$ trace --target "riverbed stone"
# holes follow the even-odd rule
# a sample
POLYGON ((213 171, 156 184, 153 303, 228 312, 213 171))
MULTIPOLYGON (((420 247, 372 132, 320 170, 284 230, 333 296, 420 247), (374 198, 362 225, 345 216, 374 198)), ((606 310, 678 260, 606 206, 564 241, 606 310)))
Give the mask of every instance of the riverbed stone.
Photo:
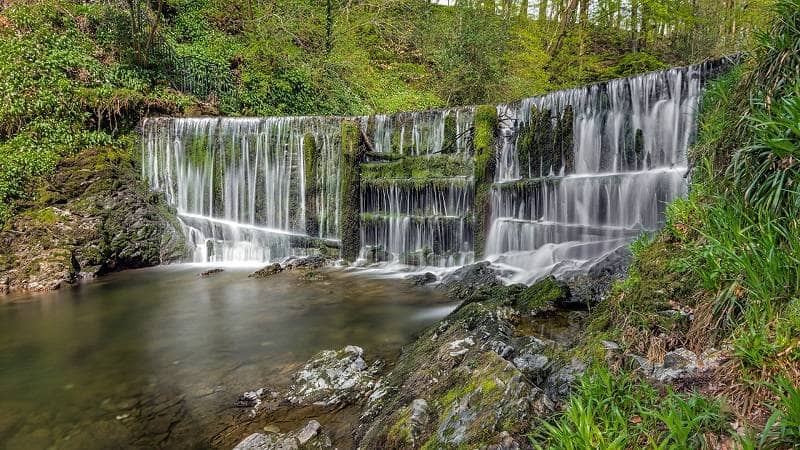
POLYGON ((406 279, 410 281, 415 285, 421 286, 429 284, 435 282, 437 279, 436 275, 430 272, 428 272, 421 274, 415 274, 407 276, 406 279))
POLYGON ((439 288, 445 290, 452 299, 457 300, 464 300, 470 297, 479 289, 490 289, 501 284, 498 271, 490 267, 490 263, 486 262, 483 262, 462 267, 445 276, 439 286, 439 288))
POLYGON ((329 449, 333 448, 330 438, 323 432, 321 424, 316 420, 311 420, 304 426, 291 432, 285 433, 254 433, 248 436, 236 445, 233 450, 302 450, 329 449))
POLYGON ((254 278, 266 278, 274 275, 279 273, 283 271, 283 267, 278 263, 274 263, 268 265, 249 275, 249 277, 254 278))
POLYGON ((294 404, 328 406, 353 403, 369 395, 374 387, 376 382, 374 370, 369 368, 363 358, 363 349, 356 346, 348 346, 339 351, 328 350, 318 353, 299 371, 294 376, 288 395, 289 401, 294 404))

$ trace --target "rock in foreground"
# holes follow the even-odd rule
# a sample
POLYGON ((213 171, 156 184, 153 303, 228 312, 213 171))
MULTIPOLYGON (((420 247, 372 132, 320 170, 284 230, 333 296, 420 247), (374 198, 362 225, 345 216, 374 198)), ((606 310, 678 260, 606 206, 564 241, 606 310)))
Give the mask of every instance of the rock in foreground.
POLYGON ((328 449, 333 448, 330 439, 323 433, 320 423, 315 420, 311 420, 304 427, 289 433, 275 433, 271 434, 259 433, 255 433, 247 437, 234 447, 234 450, 291 450, 296 449, 300 450, 323 449, 328 449))

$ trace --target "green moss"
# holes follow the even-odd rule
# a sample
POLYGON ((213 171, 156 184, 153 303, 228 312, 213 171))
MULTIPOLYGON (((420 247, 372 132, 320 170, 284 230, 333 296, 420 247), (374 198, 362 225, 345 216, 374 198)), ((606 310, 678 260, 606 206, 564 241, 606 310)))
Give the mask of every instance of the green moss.
POLYGON ((471 173, 472 168, 471 161, 460 156, 452 155, 435 155, 431 156, 403 156, 393 161, 368 163, 362 165, 362 177, 366 180, 389 179, 411 179, 419 182, 430 181, 440 178, 467 176, 471 173))
POLYGON ((475 163, 475 169, 474 173, 476 184, 490 183, 493 181, 496 161, 496 132, 498 119, 496 107, 489 105, 483 105, 476 108, 474 123, 474 135, 473 139, 475 163))
POLYGON ((388 431, 387 438, 391 444, 402 446, 408 445, 412 443, 410 412, 410 407, 403 407, 398 413, 398 419, 393 424, 388 431))
POLYGON ((316 207, 317 187, 317 175, 318 153, 315 139, 313 135, 309 133, 304 136, 303 141, 304 174, 305 186, 305 196, 304 200, 305 206, 306 233, 310 236, 317 236, 319 233, 319 227, 318 212, 316 207))
POLYGON ((518 296, 517 305, 527 311, 535 312, 552 306, 555 302, 568 298, 570 294, 567 286, 551 276, 536 283, 522 291, 518 296))
POLYGON ((37 222, 42 224, 51 225, 56 223, 60 221, 61 216, 55 212, 52 208, 44 208, 30 213, 31 219, 37 222))
POLYGON ((491 185, 494 180, 496 161, 496 146, 497 112, 496 107, 488 105, 478 106, 475 113, 473 142, 474 148, 474 169, 475 191, 473 211, 475 216, 474 245, 476 259, 482 259, 485 246, 491 220, 491 207, 490 203, 491 185))
POLYGON ((341 190, 340 223, 341 256, 347 261, 354 261, 358 256, 360 249, 360 196, 361 174, 361 163, 364 157, 365 149, 361 141, 359 126, 355 121, 343 121, 341 125, 341 190))

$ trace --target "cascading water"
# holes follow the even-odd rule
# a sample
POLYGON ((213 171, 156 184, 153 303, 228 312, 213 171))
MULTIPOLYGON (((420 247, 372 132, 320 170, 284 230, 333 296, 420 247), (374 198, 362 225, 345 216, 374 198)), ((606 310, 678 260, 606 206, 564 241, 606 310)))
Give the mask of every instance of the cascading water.
POLYGON ((471 156, 470 135, 474 113, 473 107, 387 115, 378 115, 373 118, 372 134, 375 151, 379 153, 409 156, 409 165, 400 177, 390 169, 388 174, 381 173, 381 167, 388 169, 403 163, 373 164, 377 176, 362 181, 361 198, 362 221, 361 228, 362 258, 368 261, 384 261, 415 266, 456 266, 473 261, 472 220, 473 187, 470 164, 464 164, 471 156))
POLYGON ((153 189, 164 193, 168 202, 176 207, 194 249, 193 260, 199 262, 270 261, 303 251, 295 243, 306 240, 306 194, 304 139, 313 139, 320 150, 315 182, 318 192, 314 199, 319 225, 317 237, 331 239, 338 238, 338 144, 339 124, 337 119, 295 117, 291 118, 195 118, 149 119, 143 123, 143 175, 153 189))
POLYGON ((472 182, 466 177, 454 177, 426 181, 423 185, 411 180, 383 180, 365 183, 362 188, 361 207, 363 214, 361 231, 362 257, 369 260, 384 260, 417 266, 453 266, 465 264, 472 261, 472 232, 470 215, 473 201, 472 182))
POLYGON ((704 81, 729 67, 730 60, 721 60, 557 92, 498 106, 490 174, 476 184, 475 131, 478 126, 477 110, 473 107, 365 117, 207 118, 147 119, 143 124, 143 174, 154 190, 163 192, 169 203, 175 206, 195 248, 194 261, 268 261, 303 252, 325 240, 360 246, 360 257, 367 262, 442 267, 469 264, 477 253, 514 273, 514 280, 530 282, 546 274, 583 270, 643 232, 655 231, 663 222, 665 204, 687 192, 687 150, 695 134, 695 118, 704 81), (362 129, 353 133, 344 134, 346 121, 362 129))
POLYGON ((492 190, 492 224, 487 241, 486 253, 491 261, 517 268, 519 281, 531 281, 547 273, 578 269, 627 243, 640 233, 657 229, 662 223, 665 204, 686 193, 687 150, 695 132, 695 117, 704 80, 711 68, 704 65, 695 65, 549 94, 498 107, 503 138, 499 153, 495 184, 492 190))

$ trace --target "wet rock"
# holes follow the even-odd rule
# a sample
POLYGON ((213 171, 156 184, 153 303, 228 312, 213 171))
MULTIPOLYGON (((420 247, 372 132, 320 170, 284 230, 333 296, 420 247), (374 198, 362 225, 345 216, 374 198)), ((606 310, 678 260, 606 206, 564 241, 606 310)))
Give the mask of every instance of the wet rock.
POLYGON ((410 416, 412 428, 412 434, 418 434, 419 430, 423 428, 428 423, 429 417, 429 409, 427 401, 423 399, 415 399, 411 405, 411 416, 410 416))
POLYGON ((718 350, 714 348, 706 349, 699 357, 696 353, 684 348, 678 348, 665 354, 662 364, 653 362, 643 356, 630 353, 623 355, 623 360, 629 369, 638 371, 644 375, 656 381, 667 383, 689 378, 717 367, 728 357, 729 352, 725 350, 718 350))
POLYGON ((297 439, 300 445, 304 445, 317 435, 320 430, 321 426, 319 422, 315 420, 311 420, 297 435, 297 439))
POLYGON ((601 344, 605 350, 610 351, 616 351, 620 350, 620 346, 616 342, 603 340, 602 342, 601 340, 601 344))
POLYGON ((449 351, 449 356, 454 357, 461 356, 465 354, 469 351, 469 347, 475 345, 474 341, 471 337, 467 337, 467 338, 451 342, 447 344, 449 351))
POLYGON ((550 374, 543 384, 543 388, 545 392, 550 407, 553 407, 566 399, 570 393, 575 383, 586 371, 586 366, 582 361, 573 358, 569 363, 550 374))
POLYGON ((486 432, 523 420, 528 420, 542 413, 540 400, 542 393, 537 387, 530 384, 514 366, 492 353, 484 353, 478 361, 476 370, 471 374, 465 386, 457 387, 446 398, 449 403, 445 408, 432 440, 443 447, 454 447, 463 445, 472 449, 486 432), (451 402, 449 397, 455 397, 451 402))
POLYGON ((481 348, 487 349, 494 352, 504 359, 510 359, 514 354, 516 350, 513 346, 506 342, 499 340, 492 340, 486 345, 481 348))
POLYGON ((407 276, 406 279, 411 281, 415 285, 419 286, 429 284, 435 282, 437 279, 436 275, 430 272, 427 272, 423 274, 419 274, 411 275, 407 276))
POLYGON ((220 273, 224 271, 224 269, 219 268, 215 268, 200 273, 199 276, 202 278, 210 277, 211 276, 220 273))
POLYGON ((511 436, 508 432, 504 431, 497 438, 500 442, 496 444, 491 444, 485 448, 488 450, 519 450, 520 446, 519 442, 511 436))
POLYGON ((295 257, 290 258, 284 262, 283 267, 284 270, 309 269, 319 269, 327 265, 328 261, 326 257, 319 255, 309 255, 311 256, 295 257))
POLYGON ((579 272, 565 274, 560 277, 569 286, 571 295, 567 302, 561 306, 573 309, 582 308, 600 303, 610 291, 612 284, 617 281, 625 278, 629 266, 632 260, 632 255, 628 247, 624 246, 595 262, 588 268, 579 272))
MULTIPOLYGON (((543 392, 518 368, 508 360, 514 356, 516 347, 539 342, 534 338, 516 338, 513 324, 508 320, 512 315, 499 312, 508 307, 503 299, 494 298, 486 301, 475 301, 455 311, 445 320, 427 330, 417 341, 407 348, 391 372, 382 378, 381 396, 369 405, 355 436, 359 448, 485 448, 489 444, 502 445, 505 436, 498 436, 503 431, 508 431, 508 436, 517 441, 529 428, 530 422, 548 411, 543 392), (429 406, 427 421, 414 421, 416 428, 411 427, 413 414, 412 400, 424 399, 429 406), (487 443, 487 435, 496 437, 487 443)), ((511 441, 506 440, 509 448, 515 448, 511 441)))
POLYGON ((459 300, 464 300, 470 297, 480 289, 490 289, 494 287, 503 285, 499 279, 499 272, 490 267, 490 263, 483 262, 462 267, 444 277, 438 288, 445 290, 452 299, 459 300))
POLYGON ((388 251, 387 252, 383 246, 370 246, 365 249, 365 264, 371 264, 388 261, 392 258, 388 251))
POLYGON ((529 287, 526 287, 518 294, 516 304, 521 311, 534 314, 551 309, 553 305, 567 305, 571 297, 569 287, 564 283, 551 276, 541 280, 529 287))
POLYGON ((254 278, 264 278, 272 276, 283 271, 282 266, 278 263, 274 263, 269 265, 268 265, 261 269, 249 275, 249 277, 254 278))
POLYGON ((513 364, 525 374, 533 383, 538 385, 542 383, 547 376, 547 372, 550 362, 549 358, 545 355, 534 353, 524 353, 512 359, 513 364))
POLYGON ((302 428, 289 433, 274 433, 270 434, 260 433, 254 433, 247 437, 234 447, 234 450, 294 450, 329 449, 333 448, 329 437, 322 432, 320 423, 315 420, 311 420, 302 428))
POLYGON ((367 396, 376 385, 375 374, 377 370, 377 364, 370 369, 362 357, 363 351, 360 347, 348 346, 338 351, 327 350, 319 353, 308 362, 294 377, 289 391, 288 398, 291 403, 301 405, 321 405, 328 406, 352 403, 367 396))
POLYGON ((668 382, 689 376, 697 370, 697 364, 698 360, 696 354, 684 348, 678 348, 665 354, 663 364, 654 364, 652 376, 655 379, 662 382, 668 382))

